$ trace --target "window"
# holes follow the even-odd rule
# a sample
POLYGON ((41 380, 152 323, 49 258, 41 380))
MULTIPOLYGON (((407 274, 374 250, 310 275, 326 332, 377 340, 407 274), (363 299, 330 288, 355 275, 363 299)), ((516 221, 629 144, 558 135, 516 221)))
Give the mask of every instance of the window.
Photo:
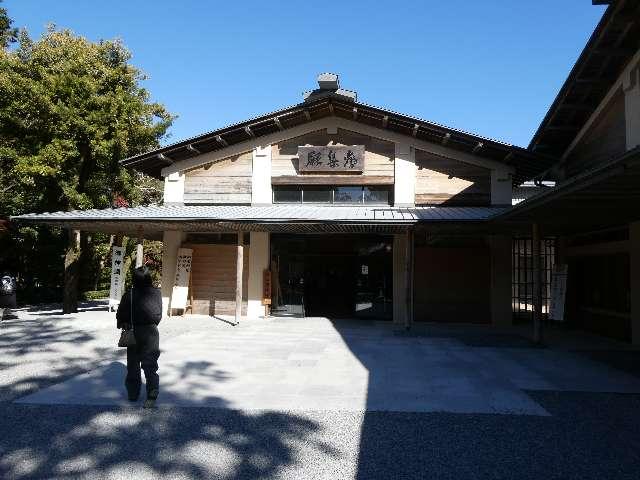
POLYGON ((282 187, 274 188, 273 195, 274 203, 300 203, 302 199, 302 191, 299 187, 295 186, 288 187, 282 187))
POLYGON ((383 204, 389 204, 390 202, 389 194, 390 192, 388 188, 374 187, 370 187, 364 186, 364 203, 383 204))
POLYGON ((303 203, 331 203, 333 198, 333 193, 331 187, 326 186, 312 187, 311 186, 303 188, 303 203))
POLYGON ((362 187, 356 186, 342 186, 334 188, 334 203, 363 203, 362 187))
POLYGON ((302 186, 290 185, 292 186, 273 186, 273 203, 298 203, 321 204, 366 204, 389 205, 392 201, 391 191, 390 186, 302 186))

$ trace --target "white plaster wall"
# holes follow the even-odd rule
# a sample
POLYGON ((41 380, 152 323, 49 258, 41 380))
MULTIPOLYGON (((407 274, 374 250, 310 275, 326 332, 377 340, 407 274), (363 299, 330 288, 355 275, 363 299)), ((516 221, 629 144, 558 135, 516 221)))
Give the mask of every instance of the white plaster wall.
POLYGON ((181 172, 176 172, 165 177, 163 204, 184 204, 184 195, 185 175, 181 172))
POLYGON ((640 145, 640 62, 628 74, 625 78, 623 85, 625 96, 626 141, 627 151, 640 145))
POLYGON ((272 165, 272 149, 270 144, 266 146, 259 146, 253 149, 252 182, 252 205, 268 205, 272 203, 271 171, 272 165))
POLYGON ((415 205, 416 177, 415 150, 410 144, 395 143, 394 187, 394 205, 402 207, 411 207, 415 205))
POLYGON ((491 205, 512 205, 512 177, 509 172, 497 169, 491 169, 491 205))
POLYGON ((248 293, 247 316, 249 319, 253 319, 264 316, 265 308, 262 304, 263 284, 263 274, 264 270, 269 268, 269 232, 250 232, 249 264, 248 281, 248 293))

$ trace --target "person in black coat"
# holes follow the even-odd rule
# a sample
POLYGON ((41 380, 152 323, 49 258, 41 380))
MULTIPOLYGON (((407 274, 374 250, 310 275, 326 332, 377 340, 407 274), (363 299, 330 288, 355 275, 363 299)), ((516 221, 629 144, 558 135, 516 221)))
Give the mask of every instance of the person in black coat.
POLYGON ((162 302, 160 289, 153 287, 149 270, 144 266, 135 269, 133 273, 133 287, 123 295, 116 314, 117 328, 130 329, 132 324, 136 341, 136 346, 127 348, 127 372, 125 384, 130 401, 138 401, 141 385, 141 367, 145 374, 147 399, 145 403, 145 408, 154 407, 159 391, 158 360, 160 354, 158 325, 162 317, 162 302))
POLYGON ((11 276, 8 272, 3 272, 0 276, 0 322, 6 316, 8 317, 11 308, 16 308, 16 283, 15 278, 11 276))

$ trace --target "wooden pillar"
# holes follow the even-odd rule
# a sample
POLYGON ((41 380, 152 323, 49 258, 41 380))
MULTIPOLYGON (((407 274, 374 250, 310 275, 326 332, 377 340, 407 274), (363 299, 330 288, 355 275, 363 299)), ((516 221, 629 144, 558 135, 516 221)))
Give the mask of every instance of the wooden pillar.
POLYGON ((630 258, 630 303, 631 325, 631 340, 634 345, 640 345, 640 221, 630 223, 629 228, 630 258))
POLYGON ((535 223, 532 226, 532 239, 533 281, 533 339, 534 343, 538 344, 542 342, 542 296, 541 255, 540 249, 541 239, 539 224, 535 223))
POLYGON ((144 259, 143 238, 143 231, 141 227, 138 231, 138 236, 136 252, 136 265, 135 263, 136 268, 142 267, 144 263, 144 259))
POLYGON ((405 265, 406 273, 406 302, 405 329, 408 330, 411 328, 413 321, 413 295, 414 273, 414 236, 412 230, 407 230, 407 242, 406 267, 405 265))
POLYGON ((235 311, 235 322, 239 324, 242 312, 242 302, 243 292, 242 293, 243 284, 243 232, 239 232, 237 239, 236 275, 236 288, 235 311))

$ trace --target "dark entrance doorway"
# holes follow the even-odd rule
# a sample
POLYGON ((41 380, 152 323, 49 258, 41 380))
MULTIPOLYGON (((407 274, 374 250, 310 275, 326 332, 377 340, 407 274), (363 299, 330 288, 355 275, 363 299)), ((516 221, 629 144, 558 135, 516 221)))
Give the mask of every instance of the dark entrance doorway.
POLYGON ((354 235, 344 234, 304 235, 273 234, 271 238, 272 270, 278 281, 274 286, 272 311, 274 315, 323 316, 334 318, 359 318, 392 320, 392 294, 393 290, 392 275, 392 252, 393 240, 391 236, 375 235, 354 235))

